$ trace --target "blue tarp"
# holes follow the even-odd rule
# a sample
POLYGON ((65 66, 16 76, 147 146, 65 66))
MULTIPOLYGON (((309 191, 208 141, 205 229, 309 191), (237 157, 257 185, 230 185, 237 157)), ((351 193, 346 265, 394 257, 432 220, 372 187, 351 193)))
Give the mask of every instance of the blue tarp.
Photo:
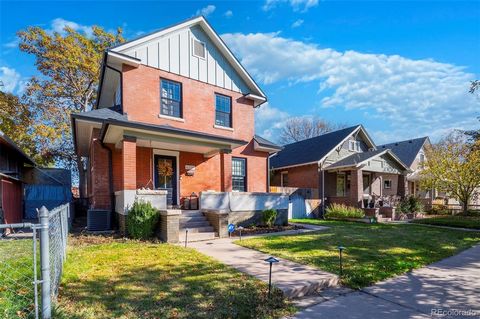
POLYGON ((44 205, 49 210, 68 202, 71 202, 72 198, 72 194, 70 188, 66 186, 42 185, 25 185, 25 194, 24 198, 25 218, 28 219, 33 219, 37 218, 37 209, 44 205))

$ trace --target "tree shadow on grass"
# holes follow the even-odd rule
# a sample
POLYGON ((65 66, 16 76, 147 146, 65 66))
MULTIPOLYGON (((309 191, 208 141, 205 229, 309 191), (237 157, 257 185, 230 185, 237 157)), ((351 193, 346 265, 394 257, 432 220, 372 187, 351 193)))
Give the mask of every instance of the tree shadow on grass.
POLYGON ((256 318, 277 317, 288 307, 280 291, 276 290, 270 300, 266 296, 266 285, 219 264, 187 264, 166 268, 164 264, 160 267, 150 267, 140 266, 131 268, 126 272, 116 276, 85 279, 67 283, 62 291, 61 302, 72 307, 63 307, 64 318, 84 318, 89 316, 80 314, 75 316, 75 312, 88 314, 92 313, 94 318, 256 318))

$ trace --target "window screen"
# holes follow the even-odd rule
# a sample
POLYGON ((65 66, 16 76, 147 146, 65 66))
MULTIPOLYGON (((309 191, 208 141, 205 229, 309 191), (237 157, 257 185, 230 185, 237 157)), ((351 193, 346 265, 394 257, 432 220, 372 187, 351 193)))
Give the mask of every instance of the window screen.
POLYGON ((206 54, 205 45, 204 43, 197 40, 193 39, 193 55, 201 58, 205 58, 206 54))

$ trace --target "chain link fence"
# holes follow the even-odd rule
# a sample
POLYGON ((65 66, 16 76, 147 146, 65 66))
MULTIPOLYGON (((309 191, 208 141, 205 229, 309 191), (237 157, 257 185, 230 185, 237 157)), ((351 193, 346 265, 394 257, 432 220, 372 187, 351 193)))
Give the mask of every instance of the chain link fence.
POLYGON ((56 301, 66 254, 70 212, 70 204, 66 204, 49 211, 43 206, 39 211, 39 224, 28 223, 12 224, 0 224, 0 318, 38 318, 47 319, 51 318, 52 302, 56 301))

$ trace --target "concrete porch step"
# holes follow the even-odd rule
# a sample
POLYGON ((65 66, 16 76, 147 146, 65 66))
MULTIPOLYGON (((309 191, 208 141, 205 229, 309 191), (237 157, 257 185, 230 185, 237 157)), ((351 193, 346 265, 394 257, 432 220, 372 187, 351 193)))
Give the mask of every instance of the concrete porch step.
POLYGON ((201 210, 182 210, 181 212, 181 216, 184 217, 204 216, 201 210))
POLYGON ((210 226, 210 222, 209 224, 208 220, 196 221, 182 221, 181 219, 180 224, 180 228, 190 228, 205 227, 210 226))
POLYGON ((201 215, 199 216, 180 216, 180 222, 197 222, 204 221, 206 220, 205 216, 201 215))
MULTIPOLYGON (((218 235, 214 232, 206 232, 190 233, 189 231, 187 241, 189 242, 193 242, 209 240, 215 239, 218 235)), ((185 233, 183 232, 184 233, 180 233, 179 240, 180 242, 184 243, 185 241, 185 233)))
MULTIPOLYGON (((213 232, 214 230, 215 229, 211 226, 205 226, 201 227, 198 227, 188 228, 189 234, 192 233, 210 232, 213 232)), ((183 234, 185 233, 185 228, 180 228, 180 233, 183 234)))
POLYGON ((386 217, 383 215, 379 214, 378 216, 377 214, 377 221, 381 223, 382 222, 388 222, 392 221, 392 218, 388 217, 386 217))

